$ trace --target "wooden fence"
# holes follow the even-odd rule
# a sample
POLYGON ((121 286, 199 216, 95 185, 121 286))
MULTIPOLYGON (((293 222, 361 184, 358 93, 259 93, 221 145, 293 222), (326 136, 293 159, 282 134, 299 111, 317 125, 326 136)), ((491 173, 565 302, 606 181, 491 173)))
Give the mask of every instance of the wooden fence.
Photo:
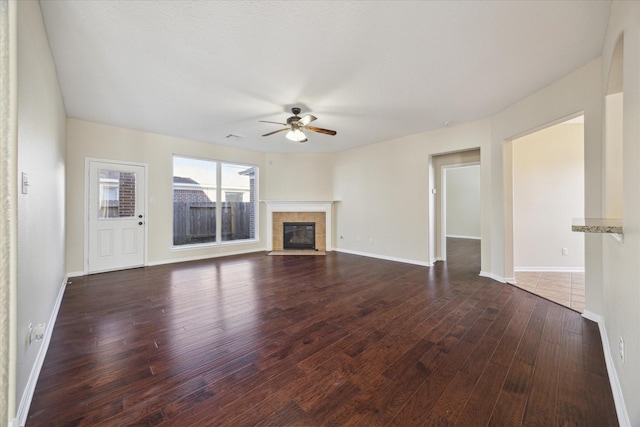
MULTIPOLYGON (((173 221, 174 239, 173 245, 181 245, 195 243, 216 242, 216 216, 217 212, 216 203, 208 202, 174 202, 174 217, 173 221)), ((250 224, 253 213, 253 203, 241 202, 223 202, 221 206, 222 212, 222 241, 248 239, 252 237, 250 224)))

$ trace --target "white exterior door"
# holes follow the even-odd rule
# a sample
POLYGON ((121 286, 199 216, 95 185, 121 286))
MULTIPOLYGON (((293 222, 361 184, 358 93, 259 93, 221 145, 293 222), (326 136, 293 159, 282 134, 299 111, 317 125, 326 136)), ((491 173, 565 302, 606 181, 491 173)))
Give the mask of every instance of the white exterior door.
POLYGON ((146 166, 93 161, 89 161, 88 236, 88 273, 130 268, 143 266, 145 261, 145 221, 145 184, 146 166))

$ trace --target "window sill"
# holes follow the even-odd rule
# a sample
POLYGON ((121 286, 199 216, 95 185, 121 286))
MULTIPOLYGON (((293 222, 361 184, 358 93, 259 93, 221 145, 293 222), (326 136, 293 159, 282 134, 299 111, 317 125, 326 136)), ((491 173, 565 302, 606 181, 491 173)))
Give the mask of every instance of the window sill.
POLYGON ((197 250, 211 248, 220 248, 232 246, 238 246, 258 243, 261 241, 257 239, 246 239, 242 240, 227 241, 218 243, 217 242, 197 243, 174 246, 171 247, 171 251, 175 252, 191 250, 197 250))

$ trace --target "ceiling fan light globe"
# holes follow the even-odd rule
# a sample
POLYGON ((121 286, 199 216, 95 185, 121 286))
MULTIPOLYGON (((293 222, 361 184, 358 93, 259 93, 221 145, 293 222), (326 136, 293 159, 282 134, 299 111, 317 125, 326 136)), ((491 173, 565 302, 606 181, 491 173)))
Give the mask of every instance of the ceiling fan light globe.
POLYGON ((303 132, 298 129, 293 129, 295 130, 291 130, 286 134, 286 138, 292 141, 299 142, 306 142, 307 139, 303 132))

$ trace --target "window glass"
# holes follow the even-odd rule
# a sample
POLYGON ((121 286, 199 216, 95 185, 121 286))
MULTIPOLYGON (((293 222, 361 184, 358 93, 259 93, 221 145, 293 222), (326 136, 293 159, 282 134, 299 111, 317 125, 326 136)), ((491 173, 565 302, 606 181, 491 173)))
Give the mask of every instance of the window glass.
POLYGON ((173 206, 174 210, 173 221, 173 245, 180 245, 212 242, 216 241, 216 175, 217 162, 179 157, 174 157, 173 188, 173 206))
POLYGON ((99 202, 98 219, 130 218, 135 216, 136 200, 136 173, 99 169, 99 202))
POLYGON ((254 208, 255 202, 255 168, 250 166, 245 165, 222 163, 221 186, 226 195, 225 201, 222 205, 222 241, 228 241, 254 238, 254 228, 255 212, 254 208))
POLYGON ((186 158, 174 156, 173 191, 174 220, 173 229, 173 242, 175 246, 191 244, 220 242, 255 238, 256 191, 255 182, 257 168, 252 166, 186 158), (217 183, 220 178, 220 192, 217 183))

